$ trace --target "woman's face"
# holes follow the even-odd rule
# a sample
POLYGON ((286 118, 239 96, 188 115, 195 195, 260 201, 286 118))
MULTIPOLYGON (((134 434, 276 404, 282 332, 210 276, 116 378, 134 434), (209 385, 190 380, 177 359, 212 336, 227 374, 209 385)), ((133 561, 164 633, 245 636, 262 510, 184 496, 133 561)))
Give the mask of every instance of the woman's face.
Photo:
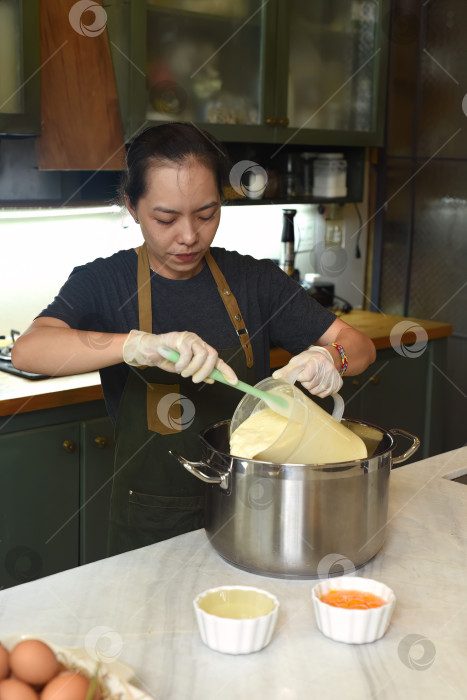
POLYGON ((203 165, 193 160, 181 166, 155 166, 148 169, 146 176, 147 190, 145 195, 139 200, 135 209, 127 203, 129 210, 139 221, 143 236, 147 244, 149 259, 152 269, 161 276, 172 279, 187 279, 199 273, 203 267, 203 259, 213 240, 219 224, 221 202, 214 174, 203 165))

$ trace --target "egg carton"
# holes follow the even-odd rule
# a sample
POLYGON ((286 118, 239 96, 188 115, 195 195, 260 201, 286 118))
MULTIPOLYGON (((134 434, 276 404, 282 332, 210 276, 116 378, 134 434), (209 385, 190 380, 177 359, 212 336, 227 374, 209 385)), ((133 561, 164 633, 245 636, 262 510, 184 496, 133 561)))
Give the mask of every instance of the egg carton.
MULTIPOLYGON (((116 659, 110 662, 100 663, 98 675, 99 685, 102 695, 102 700, 154 700, 154 698, 129 682, 134 676, 134 669, 120 660, 116 659)), ((37 639, 48 645, 54 652, 59 662, 63 664, 67 670, 73 670, 80 671, 89 678, 94 676, 98 662, 90 656, 86 649, 77 647, 64 647, 41 637, 37 635, 25 634, 21 635, 13 635, 1 640, 1 644, 10 652, 18 642, 27 639, 37 639)))

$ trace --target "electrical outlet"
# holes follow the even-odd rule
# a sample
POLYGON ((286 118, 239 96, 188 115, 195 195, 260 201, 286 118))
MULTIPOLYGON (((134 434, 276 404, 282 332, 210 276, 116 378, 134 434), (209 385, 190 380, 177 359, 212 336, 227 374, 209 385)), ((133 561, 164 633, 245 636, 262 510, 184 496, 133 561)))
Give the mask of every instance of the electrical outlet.
POLYGON ((304 250, 308 250, 313 247, 314 241, 314 222, 308 218, 306 221, 302 220, 301 222, 298 222, 297 227, 299 235, 299 246, 298 251, 304 250))

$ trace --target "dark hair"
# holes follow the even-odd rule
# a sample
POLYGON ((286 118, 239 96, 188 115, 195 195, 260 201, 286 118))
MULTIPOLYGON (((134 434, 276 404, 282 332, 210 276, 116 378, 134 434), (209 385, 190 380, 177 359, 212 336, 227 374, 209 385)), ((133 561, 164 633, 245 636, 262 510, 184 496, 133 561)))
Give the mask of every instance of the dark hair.
POLYGON ((214 136, 190 123, 180 122, 173 122, 148 128, 136 137, 128 148, 126 159, 126 170, 122 178, 120 189, 120 198, 123 205, 126 194, 132 206, 136 206, 140 198, 145 195, 147 184, 147 170, 154 165, 174 164, 183 165, 188 160, 193 159, 207 167, 214 174, 220 196, 222 201, 224 187, 228 182, 230 168, 229 158, 224 148, 214 136))

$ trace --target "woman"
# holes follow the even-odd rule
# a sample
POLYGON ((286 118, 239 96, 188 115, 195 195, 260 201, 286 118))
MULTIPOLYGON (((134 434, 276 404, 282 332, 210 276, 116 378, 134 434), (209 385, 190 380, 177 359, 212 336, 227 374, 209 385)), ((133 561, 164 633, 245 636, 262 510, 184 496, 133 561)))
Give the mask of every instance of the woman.
POLYGON ((173 448, 197 460, 200 450, 198 433, 212 422, 231 417, 240 397, 238 392, 220 383, 206 383, 213 368, 218 367, 233 384, 239 378, 252 384, 269 375, 269 345, 279 345, 296 356, 274 376, 299 382, 312 393, 323 397, 341 389, 341 373, 359 374, 376 358, 372 342, 314 301, 273 263, 211 246, 219 224, 223 189, 228 177, 227 158, 220 144, 209 134, 189 124, 173 123, 147 129, 133 141, 127 155, 127 169, 122 185, 124 202, 140 228, 145 242, 139 249, 124 250, 75 269, 58 295, 16 342, 11 359, 18 368, 54 376, 99 370, 108 412, 115 422, 116 448, 110 519, 110 554, 123 552, 199 528, 203 525, 204 485, 188 474, 167 452, 173 448), (181 353, 175 366, 158 353, 162 345, 181 353))

